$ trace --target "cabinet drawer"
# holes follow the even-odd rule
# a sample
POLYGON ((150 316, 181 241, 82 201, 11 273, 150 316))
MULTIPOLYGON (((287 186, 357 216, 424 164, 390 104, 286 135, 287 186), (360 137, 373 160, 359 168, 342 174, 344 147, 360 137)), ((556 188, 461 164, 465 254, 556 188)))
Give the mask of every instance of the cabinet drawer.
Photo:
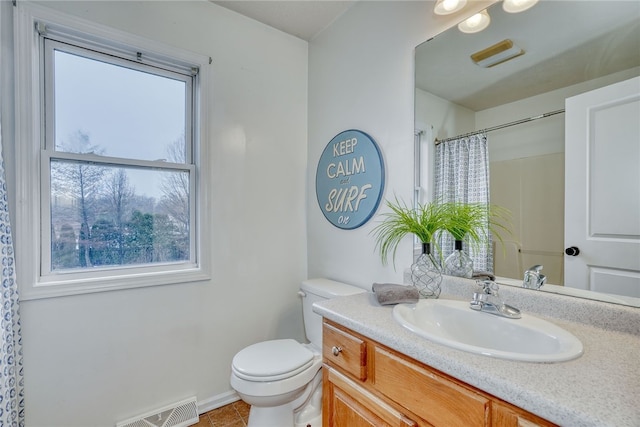
POLYGON ((375 387, 391 399, 402 404, 407 409, 436 427, 445 426, 486 426, 489 422, 491 404, 489 399, 484 396, 462 386, 423 367, 399 357, 381 348, 376 346, 374 353, 375 370, 374 375, 375 387))
POLYGON ((367 359, 366 346, 365 341, 351 334, 324 322, 323 327, 323 357, 325 361, 340 368, 345 372, 362 381, 366 380, 367 376, 366 363, 367 359))

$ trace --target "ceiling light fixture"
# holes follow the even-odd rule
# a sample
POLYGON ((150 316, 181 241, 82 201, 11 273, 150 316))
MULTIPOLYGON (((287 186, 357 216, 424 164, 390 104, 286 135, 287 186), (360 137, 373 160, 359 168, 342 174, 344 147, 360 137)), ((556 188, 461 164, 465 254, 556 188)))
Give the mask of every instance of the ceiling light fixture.
POLYGON ((503 8, 505 12, 512 13, 516 13, 524 11, 534 6, 539 0, 504 0, 503 4, 503 8))
POLYGON ((481 67, 488 68, 499 64, 524 54, 524 50, 515 45, 510 39, 506 39, 485 49, 471 55, 472 62, 481 67))
POLYGON ((467 19, 458 25, 459 30, 464 33, 476 33, 481 31, 488 27, 490 21, 490 17, 487 10, 483 10, 467 19))
POLYGON ((438 15, 448 15, 457 12, 463 8, 466 4, 468 0, 438 0, 434 8, 434 13, 438 15))

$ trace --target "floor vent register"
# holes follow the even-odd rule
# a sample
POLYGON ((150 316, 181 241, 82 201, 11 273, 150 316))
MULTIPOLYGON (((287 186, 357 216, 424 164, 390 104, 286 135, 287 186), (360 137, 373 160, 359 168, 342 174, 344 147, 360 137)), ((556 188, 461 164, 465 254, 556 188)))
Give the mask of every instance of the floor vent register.
POLYGON ((115 427, 186 427, 197 423, 199 419, 197 409, 196 397, 188 399, 146 414, 121 422, 117 423, 115 427))

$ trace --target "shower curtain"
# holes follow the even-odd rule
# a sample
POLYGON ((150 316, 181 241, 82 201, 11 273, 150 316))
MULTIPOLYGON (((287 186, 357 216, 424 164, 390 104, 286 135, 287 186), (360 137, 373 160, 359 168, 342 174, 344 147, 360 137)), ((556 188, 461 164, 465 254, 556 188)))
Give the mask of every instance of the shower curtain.
POLYGON ((23 364, 18 290, 16 281, 14 255, 6 186, 4 162, 2 152, 1 126, 0 128, 0 256, 2 264, 0 295, 0 393, 0 426, 24 426, 24 399, 23 364))
MULTIPOLYGON (((480 133, 443 142, 436 146, 435 165, 435 180, 434 199, 441 202, 472 203, 478 203, 489 204, 489 164, 486 134, 480 133)), ((473 260, 474 271, 493 271, 493 256, 491 239, 489 235, 489 241, 483 243, 476 248, 469 248, 465 243, 463 247, 473 260)), ((454 239, 446 233, 439 240, 443 259, 454 251, 454 239)))

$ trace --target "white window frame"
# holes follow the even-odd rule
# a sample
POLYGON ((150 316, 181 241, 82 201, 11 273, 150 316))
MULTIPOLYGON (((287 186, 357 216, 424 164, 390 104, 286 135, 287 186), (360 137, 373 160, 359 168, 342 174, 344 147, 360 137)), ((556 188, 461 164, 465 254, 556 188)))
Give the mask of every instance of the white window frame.
MULTIPOLYGON (((209 58, 126 33, 40 6, 19 2, 15 10, 16 146, 17 205, 15 227, 16 266, 21 295, 21 299, 25 300, 130 288, 208 280, 210 276, 209 245, 207 222, 202 220, 206 207, 207 184, 210 178, 206 152, 208 128, 206 101, 209 87, 209 58), (60 152, 44 145, 45 132, 53 126, 45 126, 44 86, 42 77, 45 46, 42 31, 51 39, 68 42, 114 55, 129 61, 142 61, 172 72, 193 72, 193 100, 188 107, 187 116, 191 122, 186 132, 187 154, 185 164, 172 164, 176 171, 186 171, 190 173, 191 222, 192 226, 190 258, 189 262, 156 264, 140 266, 114 266, 107 268, 67 272, 50 271, 51 252, 50 237, 50 221, 49 217, 50 189, 48 183, 50 159, 94 161, 104 165, 127 165, 122 159, 60 152), (194 144, 188 144, 190 135, 194 144)), ((154 167, 154 161, 135 161, 137 166, 154 167)))
MULTIPOLYGON (((427 125, 422 129, 414 129, 414 182, 413 209, 417 208, 419 204, 426 204, 433 201, 433 189, 434 185, 433 180, 435 170, 435 140, 433 136, 433 125, 427 125)), ((414 235, 413 248, 413 260, 415 261, 422 253, 422 242, 414 235)))

